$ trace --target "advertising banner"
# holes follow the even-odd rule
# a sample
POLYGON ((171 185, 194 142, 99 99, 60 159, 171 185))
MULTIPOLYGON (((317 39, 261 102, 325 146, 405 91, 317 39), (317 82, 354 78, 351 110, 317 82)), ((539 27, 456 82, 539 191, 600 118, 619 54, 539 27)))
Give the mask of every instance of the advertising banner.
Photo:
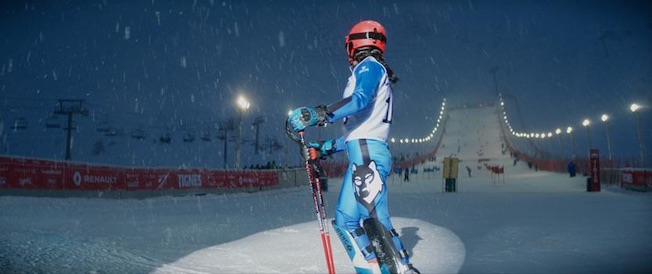
POLYGON ((246 188, 265 187, 279 185, 278 172, 271 170, 247 170, 233 171, 198 169, 134 168, 100 166, 45 160, 22 158, 0 157, 0 188, 25 189, 108 190, 165 190, 202 188, 213 189, 246 188))
POLYGON ((122 190, 126 189, 126 186, 124 178, 124 170, 115 168, 103 167, 93 167, 81 165, 71 165, 66 168, 64 186, 65 189, 70 190, 122 190))
POLYGON ((643 191, 649 191, 652 187, 652 170, 643 168, 628 168, 622 170, 621 177, 621 181, 624 187, 629 189, 633 189, 643 191))
POLYGON ((600 164, 599 153, 598 149, 590 149, 589 168, 590 179, 588 189, 588 191, 600 191, 600 164))
POLYGON ((457 158, 449 157, 445 157, 443 163, 443 171, 442 175, 444 179, 457 179, 458 175, 458 171, 459 159, 457 158))
POLYGON ((168 169, 139 169, 129 168, 125 170, 125 180, 126 190, 151 190, 170 189, 173 187, 168 187, 168 179, 172 171, 168 169))
POLYGON ((0 157, 0 188, 31 189, 63 189, 63 183, 65 170, 63 165, 45 161, 29 159, 0 157))

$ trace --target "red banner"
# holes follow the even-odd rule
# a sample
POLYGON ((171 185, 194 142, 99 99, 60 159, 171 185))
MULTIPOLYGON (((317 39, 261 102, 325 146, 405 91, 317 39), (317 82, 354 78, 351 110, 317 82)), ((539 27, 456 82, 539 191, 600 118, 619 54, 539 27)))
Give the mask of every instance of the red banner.
POLYGON ((65 166, 54 162, 31 159, 12 158, 0 157, 0 188, 38 189, 64 189, 64 182, 65 166))
POLYGON ((103 167, 96 167, 72 165, 66 168, 64 184, 64 189, 75 190, 122 190, 126 189, 124 179, 124 170, 120 169, 103 167))
POLYGON ((590 158, 589 164, 590 182, 589 191, 600 191, 600 164, 599 151, 596 149, 590 149, 589 160, 590 158))
POLYGON ((199 169, 162 169, 130 168, 103 166, 96 166, 85 164, 75 164, 55 161, 21 158, 0 157, 0 188, 27 189, 52 189, 85 190, 158 190, 203 188, 241 188, 264 187, 278 185, 278 173, 274 171, 230 171, 199 169))
POLYGON ((652 170, 648 169, 640 168, 630 168, 622 170, 622 175, 621 182, 625 185, 641 187, 645 187, 652 188, 652 170))

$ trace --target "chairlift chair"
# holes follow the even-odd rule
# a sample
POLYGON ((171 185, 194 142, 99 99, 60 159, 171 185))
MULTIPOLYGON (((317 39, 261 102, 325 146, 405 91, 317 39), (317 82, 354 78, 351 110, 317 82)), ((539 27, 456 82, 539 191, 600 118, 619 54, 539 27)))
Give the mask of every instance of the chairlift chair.
POLYGON ((52 116, 48 118, 47 117, 46 124, 46 128, 61 128, 61 126, 60 122, 58 118, 58 116, 52 116))
POLYGON ((111 128, 110 124, 108 122, 104 121, 99 123, 96 129, 99 132, 108 132, 111 128))
POLYGON ((203 133, 201 137, 201 140, 209 142, 212 141, 212 136, 211 138, 210 132, 207 131, 203 133))
POLYGON ((22 130, 27 128, 28 123, 26 119, 22 117, 20 117, 15 120, 13 125, 11 127, 12 130, 22 130))
POLYGON ((186 132, 184 135, 183 141, 187 143, 193 142, 195 139, 195 138, 194 134, 190 133, 191 132, 186 132))
POLYGON ((172 139, 170 134, 166 132, 167 133, 165 133, 161 136, 159 140, 161 143, 170 144, 172 139))
POLYGON ((104 131, 104 135, 107 136, 112 137, 117 135, 118 134, 118 130, 114 127, 110 127, 104 131))
POLYGON ((142 140, 145 139, 145 134, 144 130, 143 130, 139 128, 132 130, 131 137, 138 140, 142 140))

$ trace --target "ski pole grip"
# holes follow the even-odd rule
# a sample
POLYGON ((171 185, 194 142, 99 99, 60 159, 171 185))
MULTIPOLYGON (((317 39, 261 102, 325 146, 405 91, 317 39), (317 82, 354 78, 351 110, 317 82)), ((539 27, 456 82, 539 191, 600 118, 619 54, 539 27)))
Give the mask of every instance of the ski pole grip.
POLYGON ((313 147, 309 148, 309 158, 312 160, 317 160, 315 159, 319 158, 319 156, 318 152, 316 148, 311 148, 313 147))
MULTIPOLYGON (((294 141, 300 144, 301 144, 301 140, 300 137, 294 134, 289 121, 289 116, 286 120, 285 124, 286 128, 286 133, 290 139, 291 138, 294 141)), ((299 131, 298 133, 299 135, 303 135, 303 131, 299 131)))

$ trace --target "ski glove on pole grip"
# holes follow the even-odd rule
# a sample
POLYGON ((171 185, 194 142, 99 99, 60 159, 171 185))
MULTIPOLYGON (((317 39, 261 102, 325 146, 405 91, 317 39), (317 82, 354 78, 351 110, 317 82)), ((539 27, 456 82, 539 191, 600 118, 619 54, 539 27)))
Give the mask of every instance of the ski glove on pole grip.
POLYGON ((301 107, 294 110, 290 113, 289 117, 289 121, 293 131, 296 132, 304 130, 307 127, 316 125, 321 126, 325 126, 328 122, 328 114, 326 106, 318 106, 316 107, 301 107))
POLYGON ((314 148, 316 149, 318 153, 317 157, 321 159, 326 159, 326 157, 331 155, 336 152, 336 140, 331 139, 331 140, 322 141, 316 142, 309 142, 307 145, 308 148, 314 148))

